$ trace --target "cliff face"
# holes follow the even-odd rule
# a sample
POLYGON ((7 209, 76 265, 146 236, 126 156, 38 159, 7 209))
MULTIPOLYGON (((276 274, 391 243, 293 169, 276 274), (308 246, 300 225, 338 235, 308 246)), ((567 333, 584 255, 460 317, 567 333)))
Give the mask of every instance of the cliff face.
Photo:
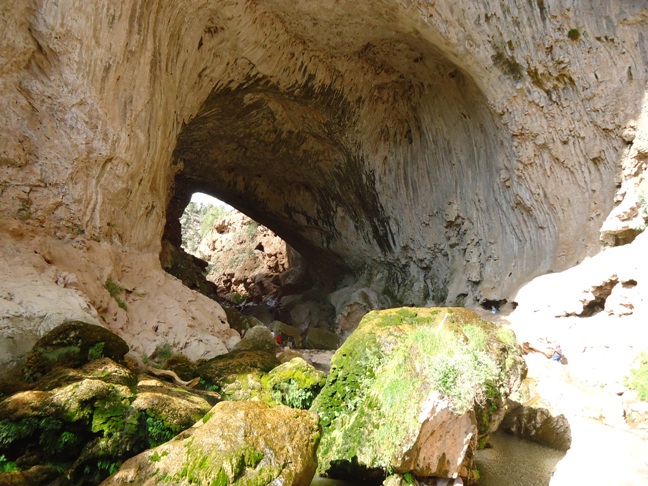
MULTIPOLYGON (((157 255, 163 233, 171 240, 179 240, 178 218, 194 190, 220 197, 277 233, 317 269, 352 275, 364 285, 401 303, 449 303, 505 299, 532 276, 568 267, 599 250, 599 228, 614 206, 614 195, 621 205, 630 192, 638 209, 637 184, 624 184, 637 170, 621 171, 624 156, 642 168, 646 158, 630 146, 628 132, 641 112, 648 75, 648 9, 641 0, 591 4, 587 0, 444 1, 340 1, 329 4, 280 0, 151 2, 113 1, 97 4, 80 1, 17 0, 0 5, 0 51, 0 104, 4 118, 0 128, 0 209, 2 218, 30 228, 22 233, 66 240, 89 239, 131 255, 157 255)), ((72 257, 58 265, 73 273, 77 265, 72 257)), ((122 257, 114 259, 117 274, 127 269, 122 257)))

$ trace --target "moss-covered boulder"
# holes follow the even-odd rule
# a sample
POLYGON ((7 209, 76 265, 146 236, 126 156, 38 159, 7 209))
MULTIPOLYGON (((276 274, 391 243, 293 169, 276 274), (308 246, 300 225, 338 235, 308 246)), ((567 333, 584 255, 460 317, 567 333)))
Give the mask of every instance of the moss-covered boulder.
POLYGON ((290 361, 280 365, 272 370, 261 380, 263 388, 271 397, 272 402, 286 405, 293 408, 308 409, 325 384, 326 380, 326 374, 318 370, 301 358, 294 358, 290 361))
POLYGON ((341 336, 321 328, 311 328, 308 332, 304 342, 304 347, 310 349, 334 350, 338 349, 342 342, 341 336))
POLYGON ((119 472, 102 483, 103 486, 122 484, 155 485, 164 483, 179 485, 202 484, 218 485, 237 484, 259 485, 282 484, 297 486, 306 486, 310 484, 316 469, 315 453, 320 437, 317 414, 307 411, 297 410, 281 406, 271 408, 261 402, 220 402, 206 415, 203 424, 185 431, 174 439, 156 448, 140 454, 125 462, 119 472))
POLYGON ((175 372, 181 380, 189 381, 197 376, 196 371, 196 364, 190 360, 187 356, 179 354, 174 354, 163 362, 162 368, 168 370, 175 372))
POLYGON ((146 434, 148 445, 154 447, 170 439, 182 431, 190 427, 210 410, 212 405, 203 397, 165 381, 150 376, 142 375, 137 385, 137 395, 131 405, 132 410, 139 413, 146 426, 146 434))
POLYGON ((258 325, 246 332, 242 340, 237 343, 232 349, 232 351, 265 351, 275 353, 279 350, 275 335, 273 333, 269 328, 263 325, 258 325))
POLYGON ((107 358, 102 358, 80 369, 56 368, 36 383, 34 389, 14 394, 0 402, 0 454, 24 466, 25 470, 29 467, 39 465, 53 465, 71 481, 97 482, 111 471, 129 449, 138 447, 137 418, 129 414, 129 406, 135 395, 134 384, 136 379, 129 370, 107 358))
POLYGON ((385 477, 388 471, 422 477, 450 478, 459 475, 468 483, 475 481, 474 454, 480 436, 484 437, 503 416, 505 400, 525 376, 526 368, 514 335, 509 329, 484 321, 473 312, 460 308, 403 308, 371 312, 364 317, 358 328, 335 353, 327 383, 311 408, 320 414, 323 433, 318 455, 318 472, 323 475, 361 479, 385 477))
POLYGON ((122 361, 129 349, 127 343, 120 337, 103 327, 78 321, 71 321, 57 327, 38 340, 27 357, 24 369, 24 377, 29 381, 34 381, 45 374, 56 366, 75 368, 101 357, 106 357, 118 362, 122 361))
POLYGON ((208 384, 222 388, 227 384, 235 382, 239 376, 254 373, 260 374, 268 372, 280 364, 274 352, 262 350, 255 350, 253 351, 234 351, 211 359, 199 364, 196 370, 197 375, 208 384))
POLYGON ((33 389, 14 394, 0 401, 0 457, 18 465, 18 470, 9 478, 0 479, 0 483, 11 480, 21 481, 26 478, 47 477, 46 484, 58 484, 51 478, 52 468, 59 476, 60 484, 96 484, 115 471, 124 460, 148 448, 162 443, 193 424, 211 409, 211 405, 202 397, 168 383, 144 375, 138 379, 132 371, 108 358, 99 358, 78 369, 56 367, 33 384, 33 389), (48 470, 38 466, 49 466, 48 470))
MULTIPOLYGON (((206 381, 217 383, 219 392, 224 400, 237 401, 258 400, 272 406, 281 404, 295 408, 308 409, 326 381, 326 374, 316 369, 301 358, 295 358, 288 362, 281 364, 275 359, 269 360, 264 364, 257 361, 258 355, 242 353, 231 353, 230 359, 243 361, 244 366, 235 366, 227 360, 229 373, 220 375, 205 374, 206 381)), ((218 368, 214 367, 219 373, 223 373, 224 367, 218 368)))

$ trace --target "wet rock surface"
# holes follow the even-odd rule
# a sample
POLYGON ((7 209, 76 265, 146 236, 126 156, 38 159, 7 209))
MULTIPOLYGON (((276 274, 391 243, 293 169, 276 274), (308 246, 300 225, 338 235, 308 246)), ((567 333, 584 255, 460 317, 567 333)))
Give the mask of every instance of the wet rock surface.
POLYGON ((166 444, 145 452, 127 461, 115 475, 103 482, 104 486, 121 484, 134 481, 142 485, 153 485, 165 480, 179 485, 199 484, 232 484, 238 481, 247 484, 288 484, 296 486, 309 486, 315 472, 316 462, 315 452, 320 436, 317 417, 314 413, 281 406, 271 408, 259 402, 222 402, 215 406, 208 414, 203 421, 166 444))

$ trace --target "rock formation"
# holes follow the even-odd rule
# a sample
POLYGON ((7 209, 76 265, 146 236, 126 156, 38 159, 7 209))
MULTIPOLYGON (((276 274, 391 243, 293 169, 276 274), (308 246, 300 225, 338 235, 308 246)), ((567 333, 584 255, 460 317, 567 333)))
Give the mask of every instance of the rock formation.
POLYGON ((101 484, 105 486, 136 482, 143 485, 152 485, 166 481, 179 485, 202 484, 282 484, 298 486, 308 486, 313 478, 316 466, 315 452, 320 436, 316 414, 283 406, 271 408, 259 402, 224 402, 216 405, 206 417, 203 424, 199 423, 174 440, 139 455, 124 463, 119 472, 101 484))
POLYGON ((633 238, 632 228, 617 228, 615 221, 640 222, 645 139, 640 117, 648 74, 647 8, 639 1, 597 3, 581 0, 474 2, 469 0, 337 2, 328 6, 279 0, 197 0, 149 4, 129 0, 98 5, 76 0, 56 2, 18 0, 0 5, 1 46, 0 97, 4 123, 0 124, 0 228, 9 279, 3 279, 1 295, 11 309, 3 311, 2 338, 22 333, 0 359, 4 362, 17 357, 43 333, 33 315, 52 315, 16 301, 11 285, 35 275, 49 275, 35 286, 53 309, 60 295, 79 320, 104 323, 144 353, 167 341, 198 357, 224 353, 236 342, 219 307, 163 274, 157 258, 163 236, 179 246, 179 217, 194 190, 216 195, 273 230, 301 254, 317 280, 331 280, 337 288, 367 288, 380 297, 378 305, 483 302, 506 299, 533 275, 566 268, 599 251, 599 229, 617 201, 617 210, 604 234, 621 243, 633 238), (109 277, 124 287, 126 309, 120 308, 103 287, 109 277))
POLYGON ((279 297, 278 290, 288 282, 280 277, 291 267, 298 266, 299 257, 274 233, 267 228, 258 224, 240 212, 231 212, 215 222, 212 230, 201 240, 196 252, 197 256, 213 265, 206 277, 218 286, 219 295, 233 302, 242 301, 251 297, 258 302, 270 299, 275 300, 279 297))
POLYGON ((311 407, 321 416, 322 441, 318 450, 318 472, 332 477, 361 480, 380 478, 393 471, 422 478, 463 478, 471 485, 475 480, 474 455, 480 440, 496 429, 504 416, 503 406, 507 398, 520 384, 527 371, 512 332, 482 320, 474 312, 456 308, 402 308, 371 312, 364 317, 358 328, 332 357, 331 370, 324 388, 311 407))

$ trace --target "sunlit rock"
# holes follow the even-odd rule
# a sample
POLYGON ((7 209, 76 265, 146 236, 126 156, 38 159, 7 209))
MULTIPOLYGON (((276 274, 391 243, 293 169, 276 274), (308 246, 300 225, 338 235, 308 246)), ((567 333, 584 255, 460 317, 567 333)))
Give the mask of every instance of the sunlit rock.
POLYGON ((519 385, 527 370, 512 332, 483 320, 471 311, 457 308, 402 308, 368 313, 358 327, 334 355, 327 383, 311 408, 320 414, 323 430, 322 442, 318 451, 319 473, 334 477, 362 479, 381 477, 387 472, 409 473, 415 477, 463 478, 469 482, 475 481, 474 454, 480 438, 485 438, 502 420, 505 400, 519 385))

